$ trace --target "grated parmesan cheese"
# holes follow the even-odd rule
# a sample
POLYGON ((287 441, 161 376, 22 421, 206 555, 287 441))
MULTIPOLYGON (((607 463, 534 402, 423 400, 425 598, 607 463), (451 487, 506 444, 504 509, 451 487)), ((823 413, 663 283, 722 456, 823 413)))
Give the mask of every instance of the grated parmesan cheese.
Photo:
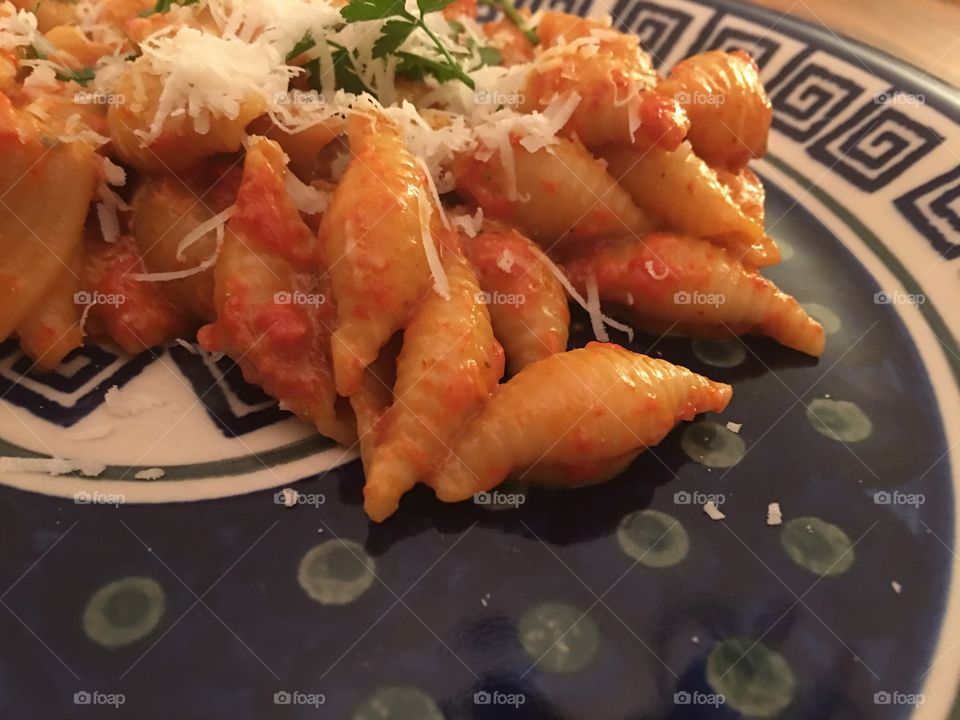
POLYGON ((106 465, 98 462, 79 460, 69 460, 55 457, 50 458, 0 457, 0 472, 19 473, 36 473, 57 476, 77 472, 88 477, 97 477, 105 471, 106 465))
POLYGON ((596 314, 600 321, 602 335, 607 340, 601 340, 601 336, 596 334, 596 329, 594 325, 595 337, 603 342, 609 342, 608 337, 601 325, 605 324, 626 333, 631 342, 634 337, 633 329, 602 314, 598 302, 592 312, 588 301, 581 296, 561 268, 554 263, 541 249, 531 246, 533 251, 557 279, 572 299, 590 314, 592 325, 596 314))
POLYGON ((74 441, 87 441, 101 439, 111 434, 114 429, 114 425, 107 423, 89 427, 85 429, 73 429, 64 434, 65 438, 74 441))
POLYGON ((766 521, 768 526, 778 526, 782 524, 782 514, 779 502, 773 502, 768 504, 767 513, 767 519, 766 521))
POLYGON ((725 513, 721 512, 713 501, 708 501, 703 507, 704 511, 710 519, 717 521, 725 519, 725 513))
POLYGON ((726 428, 733 433, 738 434, 742 427, 742 423, 737 423, 730 421, 726 423, 726 428))
POLYGON ((277 99, 286 95, 289 80, 301 71, 284 63, 282 54, 270 43, 248 43, 234 35, 217 36, 191 27, 161 30, 147 38, 141 45, 142 55, 140 61, 149 73, 162 79, 162 89, 154 116, 147 131, 139 130, 135 132, 147 146, 158 139, 165 123, 178 110, 185 110, 193 120, 194 129, 201 135, 210 132, 211 117, 238 118, 243 102, 260 101, 266 107, 277 105, 277 99))
POLYGON ((149 468, 135 473, 134 478, 140 480, 157 480, 163 478, 166 474, 164 470, 160 468, 149 468))
POLYGON ((502 252, 497 261, 497 265, 503 272, 507 273, 511 272, 516 262, 515 256, 513 254, 510 250, 505 248, 502 252))
POLYGON ((148 394, 125 392, 122 398, 118 386, 111 386, 104 398, 108 413, 114 417, 123 418, 132 417, 152 409, 165 405, 165 401, 148 394))
POLYGON ((430 271, 434 279, 433 290, 445 300, 450 300, 450 291, 449 282, 445 272, 438 252, 432 236, 431 225, 431 218, 432 210, 430 200, 424 190, 420 188, 418 195, 419 216, 421 228, 421 238, 430 271))
POLYGON ((309 215, 316 215, 325 211, 329 202, 330 193, 302 182, 293 172, 288 169, 285 179, 285 186, 289 197, 298 210, 309 215))

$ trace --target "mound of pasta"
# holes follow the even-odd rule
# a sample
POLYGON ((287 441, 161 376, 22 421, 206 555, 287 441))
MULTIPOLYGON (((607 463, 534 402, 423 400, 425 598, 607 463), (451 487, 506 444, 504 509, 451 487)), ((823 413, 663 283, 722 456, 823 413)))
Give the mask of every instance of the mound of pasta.
POLYGON ((460 501, 510 478, 553 487, 599 482, 615 475, 682 421, 727 407, 731 387, 609 343, 609 331, 720 337, 757 332, 810 356, 823 352, 824 330, 761 272, 779 260, 777 245, 764 231, 764 188, 747 164, 765 151, 772 112, 754 62, 746 53, 714 51, 687 59, 662 78, 634 36, 615 31, 607 21, 551 12, 531 14, 496 0, 411 0, 13 0, 0 3, 0 341, 14 336, 38 367, 52 369, 82 343, 108 343, 134 354, 179 340, 231 357, 245 376, 322 434, 360 450, 366 473, 365 510, 375 522, 387 518, 416 483, 428 485, 442 501, 460 501), (571 300, 587 310, 598 342, 568 352, 571 300))

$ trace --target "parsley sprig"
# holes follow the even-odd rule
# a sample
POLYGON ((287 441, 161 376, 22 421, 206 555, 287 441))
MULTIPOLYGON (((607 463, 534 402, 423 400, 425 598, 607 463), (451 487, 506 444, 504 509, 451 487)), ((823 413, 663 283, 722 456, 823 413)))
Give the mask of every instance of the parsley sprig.
POLYGON ((387 20, 374 46, 373 56, 378 59, 394 53, 400 58, 397 72, 416 76, 431 75, 441 82, 457 79, 471 89, 475 89, 475 83, 446 46, 425 21, 426 15, 441 11, 455 0, 417 0, 419 17, 407 11, 402 0, 352 0, 341 11, 341 15, 348 23, 379 20, 387 20), (398 50, 416 28, 421 29, 434 44, 442 59, 434 59, 398 50))

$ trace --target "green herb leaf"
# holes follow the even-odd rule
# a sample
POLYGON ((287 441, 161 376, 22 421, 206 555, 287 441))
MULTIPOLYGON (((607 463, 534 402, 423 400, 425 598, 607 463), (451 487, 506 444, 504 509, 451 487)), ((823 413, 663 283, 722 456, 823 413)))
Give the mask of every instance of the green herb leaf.
POLYGON ((450 63, 438 61, 402 51, 398 51, 397 56, 401 59, 396 72, 415 78, 421 78, 426 75, 430 75, 440 83, 456 80, 461 81, 471 89, 475 89, 475 83, 459 66, 450 63))
POLYGON ((287 54, 286 59, 288 62, 303 53, 311 49, 316 46, 316 42, 310 32, 308 31, 301 40, 297 42, 293 49, 287 54))
POLYGON ((443 9, 454 2, 456 0, 417 0, 417 4, 422 14, 427 14, 439 11, 443 9))
POLYGON ((481 62, 481 66, 500 66, 503 62, 503 58, 501 53, 495 48, 487 46, 482 46, 478 48, 478 52, 481 62))
POLYGON ((373 58, 381 58, 394 53, 417 27, 417 23, 404 20, 388 20, 384 25, 380 36, 373 45, 373 58))
POLYGON ((341 16, 348 22, 354 22, 374 20, 400 16, 409 17, 404 8, 404 0, 351 0, 348 5, 341 9, 341 16))
MULTIPOLYGON (((348 50, 341 46, 331 45, 334 68, 334 78, 336 87, 358 95, 365 92, 375 97, 374 91, 365 84, 359 75, 348 50)), ((319 92, 322 91, 319 59, 314 59, 304 65, 307 72, 307 81, 310 88, 319 92)))
POLYGON ((75 71, 69 70, 57 71, 56 78, 61 81, 72 81, 85 86, 95 78, 95 70, 89 66, 80 70, 75 71))

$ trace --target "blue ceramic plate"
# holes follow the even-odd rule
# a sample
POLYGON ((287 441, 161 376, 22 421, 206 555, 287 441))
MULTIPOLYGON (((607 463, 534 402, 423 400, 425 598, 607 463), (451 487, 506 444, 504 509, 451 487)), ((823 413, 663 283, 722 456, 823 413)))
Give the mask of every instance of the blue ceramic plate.
MULTIPOLYGON (((175 347, 131 359, 97 348, 76 352, 55 375, 35 375, 13 345, 0 346, 0 455, 67 457, 108 464, 99 476, 4 473, 0 586, 0 718, 319 718, 432 720, 465 718, 612 719, 775 717, 805 719, 947 718, 960 674, 960 617, 955 554, 960 303, 960 110, 955 93, 916 71, 825 31, 731 2, 621 0, 612 11, 619 26, 637 32, 663 68, 705 49, 743 47, 756 56, 776 109, 770 156, 757 166, 768 186, 767 222, 786 259, 769 274, 822 321, 830 336, 819 363, 760 339, 717 344, 639 337, 633 346, 736 386, 730 409, 678 430, 613 483, 565 493, 508 488, 490 505, 443 506, 421 489, 383 526, 370 525, 361 510, 361 470, 351 455, 324 443, 241 380, 233 368, 175 347), (276 490, 301 479, 297 507, 278 505, 276 490), (701 508, 711 498, 727 518, 711 521, 701 508), (768 504, 780 505, 783 524, 767 525, 768 504)), ((597 12, 589 0, 569 0, 552 6, 580 13, 597 12)))

